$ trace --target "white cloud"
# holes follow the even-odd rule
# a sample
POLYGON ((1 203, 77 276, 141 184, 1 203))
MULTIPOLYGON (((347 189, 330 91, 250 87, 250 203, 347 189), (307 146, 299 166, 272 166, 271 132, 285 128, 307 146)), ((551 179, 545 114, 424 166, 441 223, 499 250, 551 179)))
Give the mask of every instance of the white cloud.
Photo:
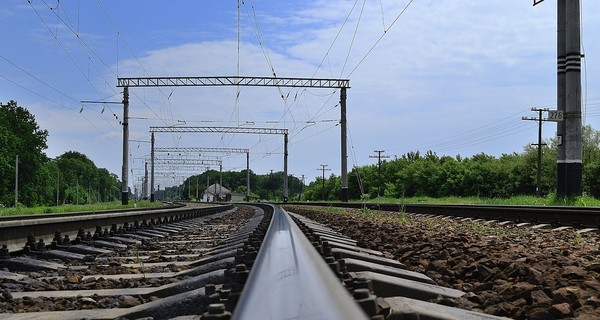
MULTIPOLYGON (((467 156, 480 151, 495 155, 517 151, 535 139, 536 126, 532 123, 530 131, 516 132, 521 118, 531 106, 553 104, 555 99, 556 53, 555 2, 547 1, 533 9, 527 0, 449 1, 414 1, 364 61, 355 69, 363 57, 399 14, 408 1, 366 1, 358 30, 354 34, 362 4, 360 0, 315 77, 346 77, 350 73, 351 88, 348 92, 348 121, 353 143, 349 150, 356 153, 358 165, 372 162, 368 157, 376 148, 400 155, 412 148, 434 145, 445 138, 515 115, 515 124, 507 124, 506 137, 473 145, 466 141, 464 147, 445 146, 444 153, 467 156)), ((325 162, 339 175, 339 128, 334 121, 339 119, 338 95, 327 89, 300 90, 285 88, 243 88, 236 104, 236 87, 206 88, 131 88, 131 116, 150 120, 133 119, 130 126, 132 139, 149 140, 148 127, 181 124, 176 120, 185 120, 188 126, 231 126, 254 122, 256 127, 277 127, 290 129, 290 172, 312 179, 319 174, 317 166, 325 162)), ((242 15, 242 28, 240 54, 240 75, 271 76, 271 70, 265 56, 266 49, 278 77, 310 77, 315 73, 355 1, 347 0, 318 0, 298 3, 255 3, 264 42, 260 46, 246 15, 242 15)), ((228 76, 237 74, 238 49, 232 24, 221 21, 213 29, 177 30, 177 21, 172 21, 159 30, 153 30, 150 37, 172 33, 173 37, 150 48, 135 48, 140 61, 150 76, 228 76)), ((72 148, 81 148, 97 163, 120 175, 121 141, 120 126, 110 114, 99 115, 99 106, 86 108, 83 113, 90 122, 75 112, 53 114, 45 111, 49 103, 35 107, 41 124, 51 132, 50 150, 59 154, 72 148)), ((258 136, 184 135, 169 134, 159 138, 162 145, 253 147, 253 170, 259 173, 282 169, 281 137, 258 136)), ((598 97, 598 54, 600 48, 592 32, 598 28, 600 2, 583 1, 584 43, 586 49, 587 77, 590 98, 598 97)), ((73 66, 67 63, 62 72, 46 72, 44 80, 60 82, 62 77, 83 84, 71 90, 70 84, 60 87, 81 100, 96 95, 83 80, 72 80, 73 66)), ((136 60, 120 46, 118 68, 120 77, 147 76, 136 60)), ((132 157, 141 158, 150 152, 147 143, 132 144, 132 157)), ((100 79, 93 85, 105 89, 107 97, 120 90, 100 79)), ((245 157, 233 157, 225 163, 233 168, 245 168, 245 157)), ((550 136, 555 129, 548 124, 543 131, 550 136)), ((120 118, 121 106, 114 106, 113 110, 120 118)), ((209 14, 198 13, 199 19, 209 19, 209 14)), ((107 45, 101 52, 116 51, 107 45)), ((110 81, 115 77, 107 72, 105 78, 110 81)), ((70 101, 66 105, 79 109, 70 101)), ((138 167, 143 161, 135 160, 138 167)))

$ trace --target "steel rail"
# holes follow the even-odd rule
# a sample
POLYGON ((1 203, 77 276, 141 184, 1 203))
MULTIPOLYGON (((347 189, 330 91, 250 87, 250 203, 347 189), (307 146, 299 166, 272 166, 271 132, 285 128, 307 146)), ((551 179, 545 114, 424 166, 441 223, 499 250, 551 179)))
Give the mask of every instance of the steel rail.
POLYGON ((249 276, 233 314, 233 319, 369 319, 359 306, 355 303, 350 295, 301 231, 286 212, 278 206, 274 206, 273 217, 249 276))
POLYGON ((135 212, 156 210, 167 209, 173 209, 183 207, 186 205, 179 203, 169 203, 171 204, 166 204, 162 207, 150 207, 134 208, 116 209, 112 209, 93 211, 78 211, 70 212, 50 213, 30 214, 7 216, 0 216, 0 222, 5 221, 22 220, 34 220, 48 218, 57 218, 77 216, 94 215, 99 215, 113 213, 135 212))
MULTIPOLYGON (((537 224, 549 224, 555 226, 563 226, 567 225, 577 227, 596 228, 600 228, 600 207, 568 207, 552 206, 482 205, 435 204, 414 204, 370 203, 310 203, 309 205, 342 207, 351 208, 368 208, 374 210, 381 210, 386 211, 436 215, 446 215, 476 219, 495 220, 506 220, 518 222, 525 222, 537 224)), ((308 205, 303 202, 301 203, 287 203, 298 205, 308 205)))
POLYGON ((230 210, 234 206, 229 204, 216 206, 192 208, 188 207, 183 207, 171 209, 159 209, 138 211, 112 212, 100 214, 90 214, 88 213, 57 216, 45 215, 45 217, 34 219, 25 219, 17 217, 13 220, 4 221, 0 221, 0 245, 6 245, 10 252, 17 251, 23 248, 29 235, 33 235, 49 244, 56 231, 60 231, 64 235, 69 235, 73 241, 79 229, 82 228, 87 231, 94 231, 97 226, 110 229, 114 225, 135 224, 143 221, 160 220, 181 220, 190 219, 195 217, 208 215, 223 211, 230 210))

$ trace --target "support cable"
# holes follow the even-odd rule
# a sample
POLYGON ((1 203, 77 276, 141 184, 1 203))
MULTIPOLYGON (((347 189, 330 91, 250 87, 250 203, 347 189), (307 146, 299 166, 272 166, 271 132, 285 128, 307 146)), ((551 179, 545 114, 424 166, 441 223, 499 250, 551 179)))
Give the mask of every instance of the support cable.
POLYGON ((363 57, 362 57, 358 63, 354 68, 348 75, 347 77, 349 78, 351 76, 370 54, 373 50, 381 41, 385 36, 387 33, 395 24, 399 19, 405 12, 411 4, 412 4, 413 0, 410 0, 407 4, 390 25, 382 34, 376 41, 363 57))
POLYGON ((344 63, 340 72, 340 77, 342 76, 345 69, 351 53, 356 36, 357 35, 364 9, 367 0, 363 0, 363 4, 362 4, 358 19, 350 45, 344 63))

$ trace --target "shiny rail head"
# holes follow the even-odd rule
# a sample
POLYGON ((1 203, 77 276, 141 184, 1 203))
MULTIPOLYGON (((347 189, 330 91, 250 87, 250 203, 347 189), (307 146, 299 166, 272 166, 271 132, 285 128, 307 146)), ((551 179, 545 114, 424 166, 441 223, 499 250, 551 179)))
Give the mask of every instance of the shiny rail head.
POLYGON ((368 318, 324 261, 312 245, 286 212, 278 206, 274 206, 273 217, 269 228, 236 308, 233 313, 233 319, 364 319, 368 318))

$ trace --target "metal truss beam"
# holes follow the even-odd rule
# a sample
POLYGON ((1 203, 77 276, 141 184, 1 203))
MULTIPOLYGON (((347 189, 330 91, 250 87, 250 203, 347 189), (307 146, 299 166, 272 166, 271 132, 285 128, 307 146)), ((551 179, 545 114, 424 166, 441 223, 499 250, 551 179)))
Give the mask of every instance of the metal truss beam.
MULTIPOLYGON (((279 134, 284 136, 284 188, 283 192, 284 202, 287 202, 288 196, 288 178, 287 174, 288 142, 288 129, 260 128, 225 127, 185 127, 179 126, 175 127, 169 126, 171 127, 150 127, 152 145, 151 146, 151 158, 153 159, 157 148, 154 147, 154 134, 157 132, 169 132, 192 133, 232 133, 236 134, 239 133, 262 134, 279 134)), ((249 183, 250 179, 249 174, 250 171, 249 166, 249 152, 246 152, 247 164, 247 202, 250 198, 250 187, 249 183)), ((151 160, 151 170, 154 171, 154 162, 151 160)), ((152 189, 154 184, 153 184, 153 177, 151 181, 152 189)))
POLYGON ((155 158, 154 160, 155 164, 160 164, 165 165, 165 164, 181 166, 186 165, 193 165, 197 166, 204 165, 222 165, 222 161, 220 160, 197 159, 191 159, 171 158, 155 158))
POLYGON ((185 127, 183 126, 171 127, 150 127, 150 132, 163 132, 196 133, 237 133, 264 134, 288 134, 288 129, 262 128, 253 128, 231 127, 185 127))
POLYGON ((168 147, 155 147, 155 152, 169 153, 172 152, 184 152, 207 153, 248 153, 250 149, 230 148, 204 147, 186 147, 182 148, 168 147))
MULTIPOLYGON (((128 128, 129 87, 157 87, 190 86, 245 86, 270 87, 335 88, 340 89, 340 109, 341 115, 340 119, 341 137, 341 197, 343 202, 348 202, 347 162, 346 113, 346 92, 349 87, 349 79, 323 79, 301 78, 256 77, 234 76, 219 76, 215 77, 144 77, 118 78, 117 87, 123 87, 123 103, 124 107, 123 120, 123 145, 122 186, 122 203, 126 206, 128 199, 127 187, 128 183, 128 128)), ((278 132, 274 131, 280 129, 263 129, 265 132, 245 131, 238 128, 227 132, 234 133, 253 133, 276 134, 284 134, 285 145, 284 158, 284 202, 287 202, 288 185, 287 176, 287 130, 278 132)), ((184 130, 180 127, 179 131, 168 131, 171 132, 193 132, 184 130)), ((221 131, 194 131, 198 132, 223 132, 221 131)), ((153 182, 151 188, 153 189, 153 182)))
POLYGON ((154 152, 164 152, 193 152, 200 153, 198 152, 207 153, 213 152, 226 153, 246 153, 246 201, 250 201, 250 180, 249 157, 249 149, 231 148, 205 147, 185 147, 181 148, 171 147, 163 147, 161 148, 153 148, 154 152))
POLYGON ((118 82, 117 87, 163 87, 186 86, 242 86, 275 87, 332 88, 350 88, 349 83, 349 79, 324 79, 302 78, 257 77, 233 76, 218 76, 216 77, 147 77, 117 78, 118 82))

